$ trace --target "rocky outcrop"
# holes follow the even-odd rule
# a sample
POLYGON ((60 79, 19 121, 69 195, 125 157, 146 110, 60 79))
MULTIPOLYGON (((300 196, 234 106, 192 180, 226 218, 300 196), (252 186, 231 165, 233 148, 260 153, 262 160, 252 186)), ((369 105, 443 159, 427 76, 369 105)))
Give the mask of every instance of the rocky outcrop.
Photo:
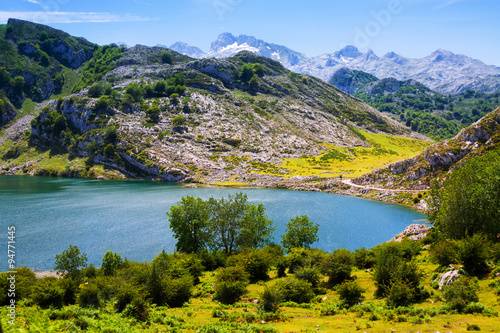
POLYGON ((415 241, 420 240, 426 237, 428 232, 433 228, 429 226, 421 224, 413 224, 407 227, 406 227, 404 231, 393 238, 393 241, 397 242, 401 242, 402 240, 407 239, 413 240, 415 241))
POLYGON ((43 43, 44 51, 66 66, 76 69, 92 57, 93 53, 97 46, 83 38, 73 37, 62 31, 43 25, 27 21, 12 18, 8 20, 7 26, 11 28, 7 38, 15 43, 19 43, 21 52, 28 55, 33 54, 36 50, 35 45, 43 43), (45 32, 45 40, 40 39, 42 32, 45 32))
POLYGON ((387 186, 401 186, 410 187, 418 185, 423 185, 428 186, 431 180, 439 176, 440 172, 448 172, 460 163, 471 157, 475 156, 486 150, 492 149, 496 147, 500 144, 500 108, 487 115, 477 122, 468 127, 463 129, 453 138, 433 145, 429 147, 422 153, 412 158, 396 162, 385 168, 377 170, 373 172, 357 178, 354 182, 361 185, 368 184, 383 183, 387 186))
POLYGON ((13 105, 7 101, 5 100, 1 100, 0 98, 0 128, 11 121, 11 120, 15 118, 16 114, 16 111, 13 105))
POLYGON ((450 270, 452 271, 448 271, 440 275, 438 283, 439 283, 439 289, 441 290, 443 286, 445 286, 449 285, 454 281, 460 277, 460 271, 458 270, 450 270))

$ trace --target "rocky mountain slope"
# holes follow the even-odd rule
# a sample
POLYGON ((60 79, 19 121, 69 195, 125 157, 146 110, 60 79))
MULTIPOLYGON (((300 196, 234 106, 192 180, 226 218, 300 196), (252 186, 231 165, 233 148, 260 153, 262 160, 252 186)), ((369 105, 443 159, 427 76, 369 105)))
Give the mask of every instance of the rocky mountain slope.
POLYGON ((427 139, 387 117, 366 104, 313 77, 292 73, 276 61, 247 52, 241 52, 231 58, 194 60, 162 47, 137 46, 129 48, 114 46, 99 49, 88 63, 98 64, 102 71, 92 72, 87 64, 80 70, 96 80, 93 84, 83 76, 73 95, 42 103, 34 114, 23 117, 2 132, 0 140, 0 172, 6 174, 57 175, 96 178, 95 177, 160 179, 170 181, 214 182, 228 180, 250 182, 267 177, 264 171, 273 171, 284 159, 324 153, 328 151, 325 145, 344 147, 369 147, 369 143, 359 130, 427 139))
POLYGON ((187 43, 180 42, 176 42, 169 47, 169 49, 173 50, 181 54, 189 56, 193 58, 200 58, 203 56, 204 52, 200 49, 197 47, 188 45, 187 43))
POLYGON ((455 95, 444 95, 434 91, 413 79, 401 81, 394 78, 377 79, 369 74, 364 72, 342 68, 336 72, 330 81, 331 84, 344 91, 351 93, 377 109, 400 121, 413 130, 433 138, 437 141, 450 138, 456 135, 460 129, 467 127, 499 106, 500 92, 487 94, 473 91, 469 89, 462 93, 455 95))
POLYGON ((3 89, 13 104, 20 106, 27 97, 37 101, 47 100, 53 93, 60 93, 65 81, 64 69, 76 69, 91 58, 98 46, 82 38, 71 36, 63 31, 39 24, 16 19, 9 19, 7 25, 0 25, 0 67, 5 69, 11 77, 0 81, 0 89, 3 89), (22 78, 22 82, 17 86, 11 82, 16 77, 22 78))
POLYGON ((380 79, 392 77, 398 80, 404 80, 413 79, 440 93, 451 94, 462 92, 468 89, 483 92, 495 92, 500 90, 500 67, 487 65, 480 61, 463 55, 459 55, 445 50, 438 50, 426 57, 419 59, 407 58, 392 52, 380 57, 370 50, 366 53, 360 52, 355 46, 347 46, 336 52, 313 57, 309 57, 283 46, 268 43, 250 36, 243 35, 236 37, 228 33, 223 33, 212 44, 210 51, 202 55, 185 53, 188 55, 201 58, 212 57, 218 58, 231 56, 242 50, 246 50, 279 61, 292 71, 311 75, 322 79, 326 81, 330 80, 335 72, 342 68, 366 72, 380 79))
POLYGON ((428 187, 433 180, 445 177, 447 173, 464 163, 470 158, 478 155, 488 150, 499 149, 500 145, 500 107, 470 126, 462 130, 455 137, 433 145, 424 150, 424 152, 412 158, 394 163, 387 167, 376 171, 353 180, 354 183, 360 185, 376 184, 388 188, 399 188, 403 187, 424 189, 428 187))
POLYGON ((370 83, 380 81, 377 77, 362 71, 353 70, 343 67, 338 70, 333 74, 328 82, 339 89, 348 93, 352 95, 359 89, 365 86, 370 83))

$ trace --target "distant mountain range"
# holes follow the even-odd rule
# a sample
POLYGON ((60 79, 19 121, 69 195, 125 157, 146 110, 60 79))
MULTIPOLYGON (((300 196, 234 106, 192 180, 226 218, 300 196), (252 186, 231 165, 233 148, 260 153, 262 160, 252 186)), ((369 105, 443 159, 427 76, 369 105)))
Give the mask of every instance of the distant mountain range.
POLYGON ((355 46, 347 46, 336 52, 313 57, 309 57, 302 53, 290 49, 284 46, 268 43, 251 36, 241 35, 237 37, 229 33, 223 33, 213 42, 209 51, 205 53, 198 48, 184 43, 175 43, 169 47, 182 54, 197 58, 220 58, 232 56, 241 51, 245 50, 279 61, 286 67, 295 72, 313 75, 328 82, 339 69, 346 68, 366 72, 380 79, 392 77, 398 80, 404 80, 413 79, 440 93, 451 94, 459 93, 469 89, 482 92, 496 92, 500 90, 500 67, 485 64, 479 60, 440 49, 426 57, 418 59, 407 58, 393 52, 388 53, 381 57, 377 56, 371 49, 367 53, 360 52, 355 46))

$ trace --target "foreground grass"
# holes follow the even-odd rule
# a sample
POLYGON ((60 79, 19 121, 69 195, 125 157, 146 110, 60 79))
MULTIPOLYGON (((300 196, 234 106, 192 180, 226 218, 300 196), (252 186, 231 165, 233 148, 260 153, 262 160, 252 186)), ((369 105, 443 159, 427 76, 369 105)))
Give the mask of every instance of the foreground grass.
MULTIPOLYGON (((358 284, 365 290, 365 300, 362 305, 358 305, 348 310, 337 310, 333 315, 321 316, 321 309, 338 301, 338 295, 333 289, 327 289, 312 302, 305 304, 286 303, 280 307, 280 315, 270 316, 259 314, 254 301, 259 299, 266 286, 272 289, 276 279, 276 272, 272 271, 269 280, 249 285, 246 293, 239 302, 230 306, 224 305, 212 300, 214 277, 214 272, 205 272, 194 291, 195 296, 181 308, 172 308, 151 306, 149 319, 145 322, 140 322, 115 312, 113 298, 100 309, 87 308, 83 309, 76 305, 66 306, 60 310, 43 310, 31 304, 30 300, 21 301, 16 310, 15 326, 7 323, 7 307, 0 308, 4 332, 199 332, 339 332, 466 332, 471 325, 476 325, 484 332, 498 332, 498 317, 479 314, 459 314, 443 310, 442 292, 431 288, 430 279, 437 266, 429 262, 426 250, 418 257, 419 267, 424 273, 423 285, 432 295, 427 301, 410 307, 393 309, 385 305, 385 300, 374 298, 375 286, 370 272, 363 270, 354 270, 353 275, 358 284)), ((479 301, 491 310, 490 314, 500 311, 499 301, 490 283, 498 278, 493 275, 484 277, 478 281, 479 301)))

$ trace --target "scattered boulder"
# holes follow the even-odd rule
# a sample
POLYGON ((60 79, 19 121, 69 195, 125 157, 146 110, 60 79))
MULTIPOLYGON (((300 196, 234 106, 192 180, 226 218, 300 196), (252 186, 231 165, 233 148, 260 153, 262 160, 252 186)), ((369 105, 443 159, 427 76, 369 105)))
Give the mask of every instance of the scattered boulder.
POLYGON ((411 224, 411 225, 405 228, 403 232, 394 237, 392 241, 399 242, 406 238, 416 241, 424 238, 427 236, 427 232, 431 230, 433 228, 429 226, 421 224, 411 224))
POLYGON ((460 276, 460 271, 458 270, 450 270, 452 271, 448 271, 442 274, 441 275, 439 279, 439 289, 443 289, 441 288, 445 285, 449 285, 450 284, 460 276))

